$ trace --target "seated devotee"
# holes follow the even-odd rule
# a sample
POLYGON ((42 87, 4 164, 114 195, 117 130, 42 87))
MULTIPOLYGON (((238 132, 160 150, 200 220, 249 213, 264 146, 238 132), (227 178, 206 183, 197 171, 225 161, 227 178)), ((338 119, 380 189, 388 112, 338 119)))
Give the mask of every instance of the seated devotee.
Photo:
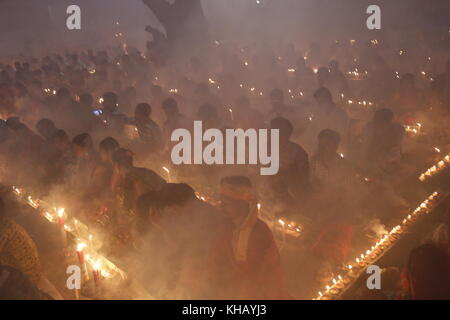
POLYGON ((14 268, 6 266, 0 265, 0 300, 51 300, 52 298, 38 289, 35 284, 28 279, 22 272, 14 268))
POLYGON ((447 60, 446 65, 445 71, 441 74, 437 75, 435 81, 431 84, 431 88, 433 92, 436 96, 442 107, 446 110, 450 110, 450 60, 447 60))
POLYGON ((356 291, 356 300, 397 300, 401 299, 402 293, 402 281, 401 272, 399 268, 395 267, 387 267, 381 269, 381 279, 380 283, 382 288, 376 290, 370 289, 367 286, 366 282, 360 285, 356 291))
POLYGON ((209 255, 212 249, 212 244, 219 226, 224 219, 218 209, 197 198, 193 189, 186 184, 174 184, 168 183, 159 191, 146 193, 139 197, 136 204, 136 211, 137 215, 136 226, 140 236, 141 247, 138 254, 143 265, 142 281, 152 287, 150 290, 161 289, 162 286, 167 290, 166 297, 178 299, 182 298, 197 299, 213 298, 214 289, 208 281, 207 273, 203 271, 207 266, 209 255), (154 261, 151 268, 145 263, 146 259, 154 261), (163 246, 166 250, 160 250, 163 246))
POLYGON ((17 179, 22 183, 30 185, 38 183, 38 182, 45 173, 45 164, 46 166, 45 158, 47 150, 44 147, 44 143, 43 139, 32 131, 22 122, 12 126, 12 131, 15 135, 15 142, 13 150, 15 164, 19 170, 17 179))
POLYGON ((330 88, 333 92, 333 97, 337 97, 344 93, 345 98, 349 96, 349 89, 347 81, 343 73, 339 68, 339 62, 335 60, 329 61, 329 72, 327 81, 325 86, 330 88))
POLYGON ((84 133, 74 137, 72 140, 72 144, 73 152, 75 158, 76 164, 74 170, 71 183, 74 186, 84 186, 87 184, 91 183, 94 170, 98 164, 100 159, 98 154, 94 147, 92 139, 90 135, 86 133, 84 133))
POLYGON ((195 98, 194 102, 198 105, 203 105, 208 104, 216 106, 218 115, 222 117, 225 116, 226 112, 227 111, 222 108, 218 108, 223 105, 222 104, 220 99, 214 94, 210 91, 208 85, 203 83, 201 83, 196 86, 195 91, 195 98))
POLYGON ((203 130, 205 130, 213 128, 218 128, 218 129, 222 128, 223 123, 221 119, 218 115, 216 107, 210 104, 205 104, 201 106, 200 106, 196 114, 196 116, 195 120, 199 120, 202 121, 202 126, 203 130))
POLYGON ((260 111, 252 107, 250 99, 246 96, 241 96, 236 99, 235 103, 235 107, 230 111, 233 118, 232 121, 234 128, 241 128, 245 130, 253 128, 254 129, 264 128, 264 120, 263 116, 260 111))
POLYGON ((71 142, 69 137, 65 131, 61 129, 57 129, 48 142, 49 144, 48 153, 45 158, 47 159, 48 163, 46 167, 46 178, 43 179, 50 184, 55 183, 59 184, 66 181, 70 172, 70 167, 74 165, 74 155, 73 155, 71 142))
POLYGON ((163 140, 165 143, 170 145, 171 136, 172 132, 176 129, 182 128, 189 129, 194 125, 189 121, 187 117, 180 113, 176 99, 168 98, 163 102, 162 106, 166 119, 163 126, 163 140))
POLYGON ((433 244, 424 244, 412 250, 409 256, 406 270, 410 291, 410 298, 414 300, 450 300, 450 260, 448 252, 433 244))
POLYGON ((57 129, 53 121, 49 119, 44 118, 40 120, 39 120, 37 124, 36 125, 36 129, 39 134, 46 140, 50 140, 50 139, 56 131, 57 129))
POLYGON ((113 165, 112 156, 115 151, 120 147, 119 143, 115 139, 111 137, 107 137, 100 142, 99 147, 99 152, 100 160, 97 165, 94 169, 92 175, 91 181, 88 187, 89 191, 88 194, 91 194, 97 201, 101 201, 110 196, 111 194, 111 186, 113 174, 113 165))
POLYGON ((361 165, 365 166, 371 173, 382 173, 400 161, 402 153, 402 142, 404 134, 404 129, 400 124, 393 122, 394 116, 393 112, 388 109, 380 109, 375 112, 373 120, 367 124, 362 136, 361 165))
POLYGON ((120 148, 113 152, 112 157, 114 176, 112 180, 112 190, 120 199, 122 207, 126 210, 133 210, 137 198, 146 192, 158 190, 164 186, 165 180, 153 171, 147 168, 135 167, 133 163, 133 155, 131 151, 121 148, 120 148))
POLYGON ((416 124, 415 113, 421 109, 424 97, 423 94, 419 88, 417 88, 414 75, 407 73, 401 77, 399 87, 391 99, 390 104, 396 113, 397 119, 401 124, 406 124, 411 125, 416 124))
POLYGON ((61 299, 60 295, 43 273, 37 249, 35 244, 24 228, 6 216, 5 208, 5 204, 2 198, 0 198, 0 265, 10 267, 18 270, 22 273, 37 287, 51 295, 55 298, 61 299))
POLYGON ((284 284, 280 263, 279 253, 271 231, 265 223, 258 218, 257 199, 249 179, 242 176, 231 176, 222 179, 220 184, 221 206, 226 219, 222 226, 212 252, 211 261, 212 265, 211 269, 207 268, 211 278, 210 282, 212 287, 221 288, 217 298, 238 299, 286 299, 290 298, 284 284))
POLYGON ((107 127, 111 130, 116 133, 122 133, 124 124, 125 117, 118 112, 119 103, 118 105, 118 95, 112 92, 107 92, 103 94, 102 110, 103 110, 102 118, 107 127))
POLYGON ((325 129, 319 133, 317 153, 310 159, 311 181, 313 192, 311 199, 311 217, 319 227, 320 231, 312 246, 312 251, 326 261, 320 277, 326 277, 336 265, 340 265, 347 261, 352 239, 354 218, 357 212, 357 207, 360 196, 358 194, 361 188, 356 176, 356 172, 352 165, 337 153, 340 141, 339 133, 329 129, 325 129))
POLYGON ((271 108, 269 111, 268 118, 271 119, 278 117, 282 117, 290 119, 294 116, 295 112, 294 106, 290 106, 285 103, 283 90, 277 88, 273 89, 270 93, 270 98, 271 108))
POLYGON ((146 103, 138 103, 135 109, 135 114, 134 119, 129 122, 135 125, 139 135, 140 139, 145 145, 141 147, 146 149, 142 152, 149 153, 160 149, 162 136, 161 130, 157 123, 151 119, 152 109, 150 105, 146 103))
POLYGON ((93 104, 94 100, 90 93, 84 93, 79 96, 78 108, 76 118, 73 120, 78 122, 77 132, 82 132, 91 131, 96 119, 93 113, 94 108, 93 104))
POLYGON ((284 118, 279 117, 272 120, 270 124, 271 129, 279 129, 279 170, 277 174, 272 176, 267 177, 269 187, 274 196, 274 200, 283 203, 287 206, 291 206, 295 202, 299 202, 303 201, 309 189, 309 166, 308 155, 304 149, 299 145, 290 140, 293 132, 293 127, 291 122, 284 118))
POLYGON ((320 67, 319 69, 318 67, 316 78, 317 76, 317 81, 318 87, 323 87, 328 84, 330 72, 328 68, 324 67, 320 67))
POLYGON ((338 132, 343 140, 342 147, 345 151, 350 122, 348 117, 344 110, 343 110, 334 103, 330 92, 327 88, 321 87, 313 94, 317 104, 315 108, 313 109, 310 124, 306 133, 309 144, 315 145, 317 135, 323 130, 328 128, 338 132))

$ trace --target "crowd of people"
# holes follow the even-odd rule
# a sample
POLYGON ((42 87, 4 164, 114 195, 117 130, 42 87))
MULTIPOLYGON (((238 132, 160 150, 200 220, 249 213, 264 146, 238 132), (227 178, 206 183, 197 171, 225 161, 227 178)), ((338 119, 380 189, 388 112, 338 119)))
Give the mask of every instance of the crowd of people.
MULTIPOLYGON (((304 294, 313 295, 315 290, 331 278, 368 240, 368 232, 379 236, 388 228, 396 225, 424 193, 415 175, 435 156, 434 146, 448 147, 450 108, 450 62, 447 48, 431 51, 435 38, 420 47, 406 41, 405 46, 397 49, 388 39, 358 40, 339 39, 328 45, 314 43, 302 50, 292 43, 277 46, 266 43, 239 44, 216 41, 189 56, 166 59, 150 51, 142 53, 128 46, 125 51, 84 51, 59 53, 0 62, 0 139, 1 183, 6 186, 23 186, 40 198, 62 200, 79 220, 97 230, 105 238, 102 251, 120 261, 131 277, 137 279, 155 298, 258 299, 290 299, 298 297, 286 280, 295 277, 283 263, 281 247, 287 240, 277 222, 281 219, 298 223, 301 236, 295 244, 297 251, 318 265, 304 294), (173 165, 171 161, 172 131, 181 128, 192 130, 194 120, 201 120, 204 128, 279 129, 279 173, 272 176, 260 176, 253 165, 173 165), (416 184, 404 185, 412 175, 416 184)), ((25 289, 18 293, 13 287, 23 283, 24 288, 35 285, 54 298, 58 297, 39 264, 39 255, 33 241, 0 204, 0 292, 9 285, 12 296, 29 292, 25 289), (8 277, 24 279, 11 281, 8 277)), ((449 260, 448 224, 446 220, 447 244, 426 244, 412 251, 405 271, 408 294, 400 293, 404 288, 395 282, 396 291, 383 298, 449 298, 449 260)), ((301 264, 289 268, 303 269, 301 264)), ((28 297, 40 297, 37 292, 28 297)))

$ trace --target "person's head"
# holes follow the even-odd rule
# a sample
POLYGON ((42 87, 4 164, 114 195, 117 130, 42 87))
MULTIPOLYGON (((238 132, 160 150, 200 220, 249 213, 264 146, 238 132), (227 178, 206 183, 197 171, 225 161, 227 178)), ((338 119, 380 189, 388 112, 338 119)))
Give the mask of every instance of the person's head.
POLYGON ((70 100, 71 98, 70 94, 70 90, 68 88, 64 87, 63 87, 59 89, 58 89, 56 93, 56 97, 60 103, 62 102, 66 102, 70 100))
POLYGON ((123 148, 118 148, 118 149, 114 151, 112 155, 112 159, 113 165, 115 169, 120 175, 125 176, 133 166, 134 159, 133 154, 131 151, 123 148))
POLYGON ((63 150, 67 150, 70 146, 70 139, 66 132, 64 130, 60 129, 59 129, 52 135, 51 140, 52 143, 56 149, 63 151, 63 150))
POLYGON ((166 118, 170 118, 177 115, 179 112, 178 105, 175 99, 171 98, 165 99, 162 105, 163 110, 166 116, 166 118))
POLYGON ((384 108, 382 109, 380 109, 375 112, 373 120, 375 123, 382 124, 387 124, 392 123, 392 122, 394 118, 394 114, 390 109, 384 108))
POLYGON ((118 106, 118 97, 115 93, 111 92, 107 92, 103 94, 103 103, 102 103, 104 111, 107 113, 113 113, 116 109, 118 106))
POLYGON ((318 88, 314 94, 314 97, 316 101, 318 104, 319 105, 329 104, 332 103, 332 96, 330 92, 327 88, 323 87, 318 88))
POLYGON ((138 121, 144 120, 148 120, 150 117, 152 110, 150 105, 146 103, 138 103, 135 109, 135 119, 138 121))
POLYGON ((410 283, 411 293, 413 299, 428 300, 445 300, 450 299, 450 266, 448 253, 441 248, 433 244, 424 244, 412 250, 409 256, 407 267, 407 276, 410 283))
POLYGON ((324 129, 319 133, 318 138, 318 153, 322 155, 329 156, 335 155, 336 154, 339 147, 340 141, 340 137, 339 133, 333 130, 329 129, 324 129))
POLYGON ((91 137, 88 133, 84 133, 74 137, 72 140, 72 144, 75 155, 80 158, 88 156, 91 151, 92 151, 93 147, 93 141, 91 137))
POLYGON ((189 203, 197 200, 194 190, 188 185, 184 183, 166 183, 160 190, 146 193, 139 197, 136 202, 136 212, 140 223, 145 224, 145 226, 137 231, 144 231, 140 233, 145 233, 148 229, 149 224, 154 223, 159 223, 161 219, 167 217, 171 220, 176 215, 183 214, 183 208, 189 203))
POLYGON ((228 218, 234 219, 247 216, 250 212, 250 205, 248 199, 253 195, 252 190, 252 186, 251 182, 247 177, 241 176, 231 176, 223 178, 220 182, 221 206, 224 213, 228 218))
POLYGON ((16 126, 17 126, 22 123, 18 117, 10 117, 6 119, 6 124, 11 130, 15 130, 16 126))
POLYGON ((273 89, 270 94, 270 99, 272 106, 276 108, 277 107, 282 106, 284 103, 284 95, 282 90, 277 88, 275 89, 273 89))
POLYGON ((159 204, 160 209, 164 211, 165 214, 174 213, 180 213, 180 208, 186 206, 190 202, 196 200, 195 191, 188 184, 182 183, 167 183, 160 189, 159 194, 160 199, 159 204))
POLYGON ((105 162, 112 162, 112 156, 113 154, 120 146, 116 139, 115 139, 111 137, 107 137, 100 142, 99 147, 99 152, 101 160, 105 162))
POLYGON ((402 76, 400 80, 400 84, 401 88, 406 89, 413 89, 415 86, 415 78, 413 74, 407 73, 402 76))
POLYGON ((317 72, 317 77, 319 85, 320 86, 324 85, 327 81, 329 77, 329 73, 330 73, 329 69, 325 67, 320 67, 317 72))
POLYGON ((80 98, 79 103, 84 106, 87 107, 92 107, 94 100, 91 94, 90 93, 87 93, 80 95, 80 98))
POLYGON ((54 123, 49 119, 44 118, 40 120, 39 120, 37 124, 36 125, 36 129, 39 134, 46 140, 50 139, 57 129, 54 123))
POLYGON ((271 129, 279 129, 279 136, 280 142, 285 142, 289 140, 293 132, 293 127, 292 123, 288 120, 282 117, 278 117, 274 119, 272 119, 270 125, 271 129))

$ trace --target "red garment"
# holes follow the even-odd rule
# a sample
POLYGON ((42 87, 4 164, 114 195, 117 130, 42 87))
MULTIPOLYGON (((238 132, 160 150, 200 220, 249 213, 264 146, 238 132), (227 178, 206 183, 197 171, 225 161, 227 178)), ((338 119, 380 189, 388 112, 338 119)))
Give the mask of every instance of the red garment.
POLYGON ((323 228, 317 239, 316 243, 312 246, 311 250, 315 253, 323 257, 330 259, 337 264, 344 264, 348 261, 348 257, 351 246, 353 234, 353 228, 351 224, 343 223, 330 223, 323 228))
POLYGON ((264 300, 277 299, 289 299, 291 298, 283 282, 279 254, 271 231, 265 223, 258 219, 253 229, 249 240, 246 260, 242 262, 237 261, 233 252, 232 243, 233 234, 235 227, 231 222, 225 224, 216 243, 213 247, 213 253, 211 263, 211 280, 215 285, 219 295, 224 294, 226 299, 260 299, 264 300), (218 292, 223 288, 225 292, 218 292))

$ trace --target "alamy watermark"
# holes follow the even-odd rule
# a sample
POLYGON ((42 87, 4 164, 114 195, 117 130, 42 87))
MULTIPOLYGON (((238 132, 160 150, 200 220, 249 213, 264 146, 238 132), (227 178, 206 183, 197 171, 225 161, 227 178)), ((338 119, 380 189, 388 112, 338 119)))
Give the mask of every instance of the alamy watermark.
POLYGON ((66 25, 69 30, 80 30, 81 28, 81 8, 77 5, 71 5, 67 7, 66 13, 69 15, 66 20, 66 25))
POLYGON ((171 137, 171 142, 179 142, 172 148, 171 155, 172 162, 176 165, 187 164, 227 165, 240 164, 261 165, 260 172, 261 175, 274 175, 278 173, 279 169, 279 129, 248 129, 245 131, 242 129, 225 129, 225 134, 221 130, 213 128, 203 132, 202 121, 194 121, 193 138, 190 131, 186 129, 180 128, 173 131, 171 137), (209 142, 204 148, 203 147, 203 142, 209 142), (270 130, 270 144, 268 142, 270 130))

